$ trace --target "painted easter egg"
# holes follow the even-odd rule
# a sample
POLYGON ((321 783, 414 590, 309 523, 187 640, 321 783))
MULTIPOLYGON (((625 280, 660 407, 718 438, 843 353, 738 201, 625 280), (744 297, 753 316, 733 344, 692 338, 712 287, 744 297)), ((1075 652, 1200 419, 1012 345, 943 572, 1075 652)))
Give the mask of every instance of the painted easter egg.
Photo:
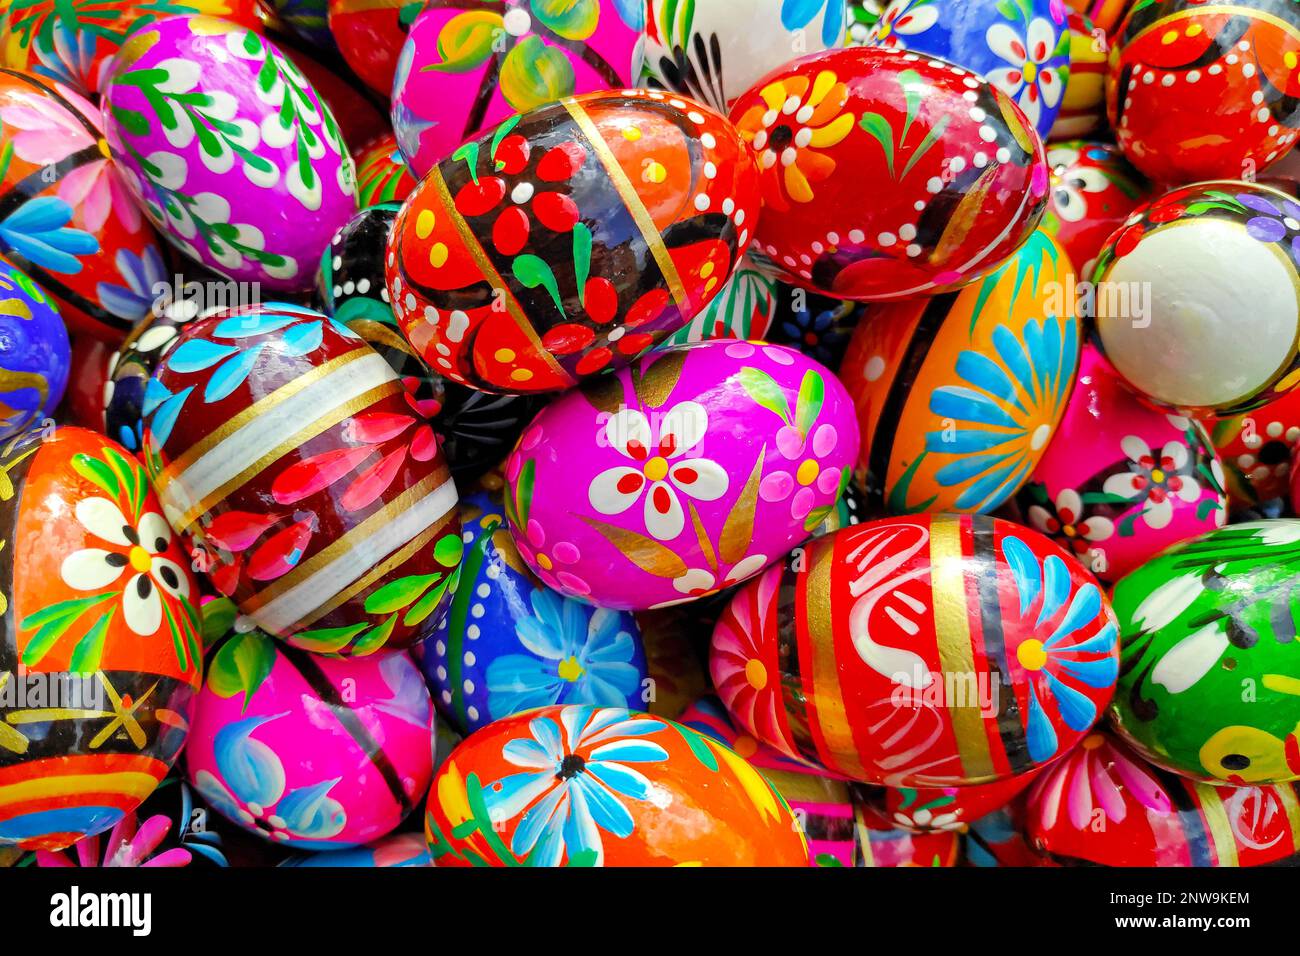
POLYGON ((807 845, 787 802, 760 773, 724 744, 672 721, 623 709, 572 705, 551 707, 498 720, 466 739, 438 770, 430 792, 425 820, 427 837, 436 866, 674 866, 807 866, 807 845))
POLYGON ((424 5, 420 0, 387 0, 381 4, 366 0, 328 0, 328 25, 340 52, 350 68, 374 91, 386 97, 391 93, 398 60, 412 24, 424 5))
POLYGON ((5 131, 4 163, 0 163, 0 256, 29 275, 56 303, 70 329, 116 343, 150 310, 153 285, 168 276, 155 235, 128 193, 122 172, 111 159, 97 108, 57 81, 33 75, 0 69, 0 125, 5 131))
POLYGON ((888 0, 849 0, 847 9, 848 31, 846 46, 865 46, 870 42, 873 29, 878 22, 888 0))
POLYGON ((1027 485, 1015 497, 1023 522, 1054 540, 1103 581, 1114 582, 1170 546, 1213 530, 1227 522, 1227 504, 1224 471, 1203 427, 1195 420, 1154 410, 1129 392, 1091 344, 1084 349, 1078 380, 1059 428, 1027 485))
POLYGON ((202 667, 196 582, 139 464, 114 442, 83 428, 66 427, 7 442, 0 457, 0 539, 4 542, 0 592, 0 845, 56 850, 114 826, 149 796, 176 760, 190 730, 202 667))
POLYGON ((760 82, 737 101, 730 115, 759 160, 763 210, 751 256, 761 253, 786 281, 839 299, 886 300, 941 293, 959 287, 1000 266, 1037 226, 1047 204, 1048 174, 1043 146, 1022 112, 1001 90, 962 68, 883 48, 852 48, 806 57, 760 82), (880 184, 869 202, 862 202, 864 183, 880 184))
POLYGON ((803 826, 812 866, 830 867, 952 866, 956 863, 957 839, 955 833, 935 832, 917 836, 892 826, 872 808, 867 787, 812 769, 775 751, 735 728, 718 698, 709 696, 696 701, 682 716, 680 723, 726 744, 755 766, 786 799, 803 826))
POLYGON ((1108 114, 1118 144, 1133 165, 1153 181, 1173 185, 1212 179, 1251 179, 1291 149, 1300 123, 1300 80, 1293 67, 1300 50, 1300 14, 1290 0, 1264 0, 1249 4, 1204 4, 1198 0, 1158 0, 1136 5, 1116 35, 1110 51, 1106 89, 1108 114))
POLYGON ((1046 137, 1049 142, 1077 139, 1096 136, 1106 127, 1105 87, 1109 46, 1104 31, 1085 16, 1071 11, 1068 16, 1070 70, 1068 81, 1056 119, 1046 137))
POLYGON ((348 326, 385 357, 403 382, 412 411, 431 422, 455 480, 467 483, 500 464, 541 404, 535 396, 488 394, 452 381, 434 371, 420 359, 398 328, 385 283, 385 253, 387 240, 400 207, 393 202, 360 210, 337 232, 322 255, 317 275, 315 302, 322 311, 348 326))
POLYGON ((196 708, 186 760, 189 781, 218 813, 263 838, 297 849, 333 849, 371 842, 392 832, 417 804, 431 780, 433 707, 421 673, 409 656, 398 652, 345 661, 323 658, 280 643, 256 631, 234 635, 214 648, 196 708))
POLYGON ((453 380, 485 391, 515 393, 562 390, 595 373, 621 367, 690 321, 717 295, 748 245, 758 209, 757 173, 749 150, 729 122, 704 107, 657 93, 630 90, 577 97, 509 120, 492 135, 469 143, 431 172, 401 208, 389 245, 388 288, 401 328, 431 368, 453 380))
POLYGON ((1118 149, 1108 144, 1082 141, 1053 142, 1046 154, 1052 171, 1052 200, 1042 226, 1063 248, 1082 276, 1089 276, 1095 260, 1110 237, 1146 198, 1147 188, 1144 180, 1128 163, 1118 149))
POLYGON ((728 280, 721 288, 714 299, 686 325, 664 339, 658 347, 666 348, 719 338, 734 339, 765 339, 771 327, 776 310, 777 282, 755 266, 747 257, 742 257, 728 280))
MULTIPOLYGON (((1101 30, 1103 37, 1114 32, 1120 25, 1127 10, 1132 4, 1132 0, 1064 0, 1065 4, 1076 14, 1085 16, 1101 30)), ((1071 82, 1074 76, 1073 70, 1071 74, 1071 82)))
POLYGON ((253 30, 260 29, 263 20, 257 0, 80 0, 65 4, 52 0, 16 0, 8 6, 8 15, 0 25, 0 66, 29 72, 69 86, 84 96, 100 92, 111 58, 129 38, 162 17, 201 14, 220 18, 253 30))
POLYGON ((967 289, 930 298, 873 307, 869 318, 858 325, 839 373, 856 402, 863 441, 859 469, 871 506, 893 513, 990 511, 1011 497, 1030 477, 1062 418, 1074 382, 1080 350, 1080 328, 1069 290, 1075 282, 1068 258, 1047 234, 1035 232, 1009 263, 967 289))
POLYGON ((1043 774, 1029 793, 1024 815, 1026 834, 1033 848, 1055 862, 1071 865, 1086 863, 1117 867, 1232 867, 1266 865, 1283 861, 1300 852, 1300 795, 1295 784, 1254 787, 1213 786, 1164 773, 1146 763, 1111 735, 1099 732, 1090 735, 1070 754, 1043 774))
POLYGON ((337 122, 340 138, 351 146, 368 143, 391 132, 386 100, 372 93, 359 83, 338 64, 338 60, 295 36, 280 31, 267 33, 267 37, 299 70, 322 104, 327 107, 337 122))
POLYGON ((1232 505, 1250 507, 1269 500, 1286 497, 1294 481, 1292 463, 1300 442, 1300 390, 1288 393, 1256 410, 1231 417, 1207 421, 1212 441, 1220 456, 1227 475, 1227 487, 1232 505))
POLYGON ((1147 759, 1168 769, 1213 783, 1240 786, 1280 782, 1300 778, 1300 659, 1291 596, 1296 567, 1300 565, 1300 520, 1280 519, 1230 525, 1167 551, 1119 581, 1113 590, 1114 609, 1119 620, 1125 665, 1112 707, 1113 726, 1147 759))
POLYGON ((133 194, 169 241, 184 254, 228 277, 287 292, 310 290, 316 258, 331 236, 356 209, 354 169, 333 115, 295 64, 279 48, 240 26, 206 17, 170 17, 135 34, 116 57, 102 97, 108 142, 133 194))
POLYGON ((1070 72, 1070 35, 1063 6, 1053 0, 1023 0, 1017 3, 1005 3, 1000 0, 892 0, 874 29, 872 44, 943 59, 983 76, 1014 100, 1041 135, 1046 136, 1058 114, 1070 72))
POLYGON ((866 305, 813 293, 779 281, 774 321, 766 339, 774 343, 792 346, 832 371, 838 371, 849 346, 853 331, 867 313, 866 305))
POLYGON ((646 17, 645 72, 656 87, 686 95, 725 113, 740 95, 770 72, 799 57, 846 45, 846 7, 843 0, 819 0, 793 4, 777 0, 731 0, 693 4, 684 9, 672 0, 649 0, 646 17))
POLYGON ((230 596, 257 627, 296 646, 321 653, 354 656, 410 645, 426 636, 450 599, 448 589, 461 555, 456 490, 430 426, 409 407, 403 385, 384 357, 346 326, 311 310, 277 304, 231 311, 192 322, 159 363, 145 391, 143 457, 172 527, 195 538, 205 570, 220 593, 230 596))
POLYGON ((1176 189, 1137 210, 1101 251, 1093 277, 1096 290, 1094 309, 1099 342, 1112 364, 1133 389, 1154 403, 1196 414, 1231 415, 1261 407, 1300 384, 1300 276, 1300 204, 1273 188, 1252 183, 1223 181, 1176 189))
POLYGON ((919 516, 870 522, 816 539, 739 591, 714 631, 710 665, 715 687, 738 725, 774 748, 856 780, 898 787, 941 787, 991 783, 1032 771, 1067 751, 1099 718, 1114 691, 1119 655, 1114 613, 1092 578, 1053 543, 1027 528, 986 516, 919 516))
POLYGON ((792 349, 759 343, 718 341, 689 346, 645 358, 630 369, 586 385, 546 406, 525 432, 507 464, 507 517, 523 560, 547 586, 602 607, 636 610, 693 600, 745 580, 806 538, 827 517, 849 476, 859 443, 851 401, 835 376, 792 349))
POLYGON ((588 606, 545 587, 527 570, 508 532, 500 500, 484 491, 461 500, 461 517, 466 553, 449 612, 422 648, 422 664, 440 710, 455 727, 469 733, 494 720, 534 708, 556 704, 583 704, 645 710, 648 689, 646 661, 637 623, 630 613, 588 606))
POLYGON ((432 858, 426 841, 420 833, 402 833, 389 836, 360 847, 303 854, 285 861, 281 866, 312 867, 404 868, 411 867, 432 867, 432 858))
POLYGON ((355 154, 358 200, 361 208, 388 202, 401 202, 415 189, 417 183, 398 150, 395 138, 390 133, 377 139, 355 154))
POLYGON ((400 148, 417 177, 422 178, 466 142, 472 140, 511 117, 578 94, 635 86, 643 64, 641 31, 645 18, 640 0, 505 0, 489 9, 475 0, 427 0, 415 19, 400 54, 392 87, 392 123, 400 148))
POLYGON ((870 805, 894 827, 916 833, 926 833, 940 831, 966 832, 971 824, 1006 807, 1031 785, 1040 771, 1035 770, 1003 780, 973 786, 876 788, 870 794, 870 805))
POLYGON ((65 325, 50 297, 19 270, 0 260, 0 442, 6 441, 50 416, 61 400, 68 381, 71 358, 69 341, 65 325))

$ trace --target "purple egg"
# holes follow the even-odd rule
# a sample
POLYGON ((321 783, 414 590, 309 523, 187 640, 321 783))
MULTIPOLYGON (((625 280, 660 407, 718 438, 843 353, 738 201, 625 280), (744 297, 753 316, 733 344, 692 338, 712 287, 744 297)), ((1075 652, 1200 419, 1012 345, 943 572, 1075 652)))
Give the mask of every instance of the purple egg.
POLYGON ((206 16, 165 18, 135 33, 115 58, 103 97, 106 139, 129 184, 163 234, 187 256, 236 280, 260 283, 279 292, 309 291, 321 251, 356 209, 354 166, 332 113, 296 66, 272 43, 235 24, 206 16))

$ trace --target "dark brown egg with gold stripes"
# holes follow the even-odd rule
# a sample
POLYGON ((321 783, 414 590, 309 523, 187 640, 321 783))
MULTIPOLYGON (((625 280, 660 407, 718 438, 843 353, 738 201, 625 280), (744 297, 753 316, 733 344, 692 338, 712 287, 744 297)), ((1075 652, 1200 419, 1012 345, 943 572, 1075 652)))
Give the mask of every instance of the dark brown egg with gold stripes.
POLYGON ((1092 577, 1053 542, 1027 528, 986 516, 915 515, 870 522, 817 538, 746 585, 724 612, 714 631, 710 667, 716 689, 739 726, 778 750, 856 780, 898 787, 940 787, 990 783, 1034 771, 1066 751, 1093 727, 1113 694, 1118 668, 1117 630, 1113 610, 1092 577))
POLYGON ((492 134, 467 143, 433 169, 402 207, 388 244, 388 293, 404 333, 429 366, 451 380, 490 392, 519 393, 562 390, 591 375, 621 367, 689 322, 722 288, 751 239, 758 210, 758 175, 752 156, 732 124, 704 106, 661 92, 624 90, 575 97, 509 119, 492 134))
POLYGON ((381 838, 396 828, 420 800, 432 776, 431 738, 434 718, 431 698, 419 669, 407 654, 395 653, 345 661, 312 655, 254 631, 230 636, 213 650, 195 713, 186 763, 190 782, 212 808, 249 831, 283 846, 312 850, 353 846, 381 838))

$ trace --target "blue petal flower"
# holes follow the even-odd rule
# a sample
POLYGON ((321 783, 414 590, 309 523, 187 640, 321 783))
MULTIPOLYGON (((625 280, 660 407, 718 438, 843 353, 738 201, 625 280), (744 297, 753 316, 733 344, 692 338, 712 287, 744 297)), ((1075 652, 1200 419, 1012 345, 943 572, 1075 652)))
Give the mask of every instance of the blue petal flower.
POLYGON ((276 804, 284 792, 286 781, 284 768, 279 758, 269 746, 252 738, 252 733, 263 725, 287 715, 283 712, 278 714, 246 718, 229 724, 217 733, 214 743, 214 750, 217 766, 234 796, 244 804, 255 804, 265 808, 276 804))
POLYGON ((98 240, 86 231, 65 226, 72 219, 73 211, 67 203, 56 197, 46 196, 28 200, 0 224, 0 240, 11 250, 37 266, 62 274, 78 274, 83 266, 77 257, 95 254, 100 248, 98 240))

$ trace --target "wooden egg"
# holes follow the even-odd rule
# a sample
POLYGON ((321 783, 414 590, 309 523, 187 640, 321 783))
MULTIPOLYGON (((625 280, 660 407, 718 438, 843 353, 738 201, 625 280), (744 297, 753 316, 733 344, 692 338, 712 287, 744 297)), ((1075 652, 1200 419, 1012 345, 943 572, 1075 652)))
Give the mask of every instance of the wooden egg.
POLYGON ((426 636, 445 609, 462 549, 456 512, 457 493, 431 427, 407 405, 404 387, 386 360, 346 326, 313 311, 280 303, 234 311, 191 322, 158 366, 145 391, 143 455, 171 526, 195 538, 203 567, 221 593, 231 597, 257 627, 296 646, 321 653, 354 656, 407 646, 426 636))
POLYGON ((0 441, 6 441, 49 417, 61 401, 69 376, 71 353, 66 327, 51 299, 20 270, 0 260, 0 441))
POLYGON ((355 153, 359 205, 363 209, 376 204, 403 201, 415 188, 417 183, 397 148, 396 140, 390 133, 375 140, 355 153))
POLYGON ((1122 383, 1092 345, 1085 347, 1079 376, 1059 428, 1028 483, 1016 496, 1020 520, 1057 542, 1102 581, 1115 582, 1167 548, 1224 525, 1228 516, 1224 470, 1204 428, 1195 420, 1158 411, 1140 402, 1122 383))
POLYGON ((467 144, 430 173, 402 207, 389 244, 388 289, 401 326, 416 350, 434 370, 459 383, 492 392, 518 393, 561 390, 598 372, 619 368, 684 325, 705 308, 725 283, 748 244, 758 209, 757 175, 749 152, 730 123, 707 109, 663 94, 629 90, 578 97, 509 120, 492 135, 467 144))
POLYGON ((546 406, 525 432, 507 464, 507 516, 522 559, 547 586, 602 607, 636 610, 695 600, 749 578, 811 534, 832 511, 857 456, 858 434, 850 399, 834 375, 796 351, 779 346, 719 340, 654 354, 616 375, 594 381, 546 406))
POLYGON ((1277 864, 1300 853, 1300 793, 1295 784, 1253 787, 1214 786, 1181 778, 1152 767, 1108 733, 1099 732, 1088 735, 1073 751, 1041 776, 1029 793, 1023 820, 1030 845, 1053 861, 1067 865, 1091 864, 1118 867, 1232 867, 1277 864))
POLYGON ((317 258, 331 236, 356 209, 354 167, 333 115, 296 64, 279 48, 235 24, 206 17, 170 17, 137 32, 116 57, 102 97, 107 136, 114 158, 127 174, 126 182, 165 237, 186 256, 231 278, 287 293, 310 290, 317 258))
POLYGON ((1107 84, 1107 111, 1118 144, 1133 165, 1151 180, 1171 186, 1212 179, 1252 179, 1294 146, 1300 116, 1300 82, 1293 65, 1300 52, 1300 15, 1289 0, 1265 0, 1247 5, 1204 4, 1198 0, 1159 0, 1135 5, 1114 38, 1110 51, 1107 84))
POLYGON ((1294 482, 1293 460, 1300 445, 1300 391, 1294 390, 1255 410, 1234 416, 1207 421, 1212 441, 1220 456, 1227 475, 1227 487, 1232 505, 1250 507, 1273 499, 1287 497, 1294 482))
POLYGON ((786 801, 761 774, 725 745, 678 723, 621 709, 575 705, 550 707, 496 721, 466 739, 438 770, 429 794, 425 829, 436 866, 807 866, 807 844, 786 801))
POLYGON ((640 0, 583 0, 579 2, 508 0, 487 7, 473 0, 435 0, 418 11, 400 55, 392 85, 392 124, 402 151, 417 176, 422 178, 466 142, 484 135, 517 113, 525 113, 578 94, 634 87, 642 68, 642 31, 646 13, 640 0))
POLYGON ((1148 760, 1176 772, 1216 784, 1250 785, 1276 783, 1300 778, 1300 653, 1291 598, 1295 569, 1300 563, 1300 520, 1280 519, 1230 525, 1167 551, 1119 581, 1112 592, 1125 665, 1111 710, 1114 727, 1148 760))
POLYGON ((0 456, 0 556, 0 845, 53 850, 113 827, 147 798, 175 761, 187 739, 203 668, 197 590, 188 559, 168 524, 139 464, 119 445, 84 428, 62 427, 47 435, 37 432, 6 443, 0 456))
POLYGON ((922 512, 984 512, 998 507, 1029 479, 1063 416, 1074 383, 1080 348, 1080 331, 1073 296, 1074 276, 1068 259, 1053 240, 1041 231, 1034 233, 1008 264, 963 291, 874 308, 857 327, 839 373, 857 406, 863 440, 859 468, 870 502, 895 514, 922 512))
POLYGON ((29 275, 57 304, 60 313, 71 329, 116 344, 151 308, 154 285, 169 278, 156 237, 126 188, 127 180, 111 158, 97 108, 57 81, 28 73, 0 70, 0 126, 5 130, 5 160, 0 162, 0 256, 29 275))
POLYGON ((993 783, 1032 771, 1067 751, 1099 719, 1114 689, 1119 657, 1114 613, 1092 578, 1051 542, 1027 528, 985 516, 919 516, 870 522, 816 539, 739 591, 715 628, 710 663, 714 684, 738 725, 778 750, 856 780, 896 787, 941 787, 993 783))
POLYGON ((1102 250, 1094 274, 1097 338, 1108 359, 1133 389, 1152 402, 1191 414, 1229 416, 1260 407, 1300 385, 1300 204, 1273 188, 1253 183, 1223 181, 1175 189, 1135 212, 1102 250))
POLYGON ((1052 143, 1046 154, 1052 173, 1052 201, 1042 227, 1060 244, 1082 277, 1090 276, 1096 259, 1109 238, 1147 197, 1149 189, 1140 175, 1128 163, 1118 149, 1106 143, 1080 141, 1065 141, 1052 143))
POLYGON ((1046 136, 1058 115, 1070 70, 1069 39, 1065 10, 1057 0, 1021 0, 1015 4, 989 0, 895 0, 887 6, 873 32, 872 45, 907 51, 957 64, 986 78, 1014 100, 1041 135, 1046 136))
POLYGON ((1047 203, 1048 173, 1042 143, 1018 107, 1002 91, 961 67, 884 48, 851 48, 810 56, 766 77, 737 101, 730 115, 759 161, 763 210, 751 255, 761 254, 790 283, 837 298, 867 301, 909 298, 954 290, 1000 266, 1038 225, 1047 203), (874 184, 869 202, 862 201, 866 184, 874 184))

